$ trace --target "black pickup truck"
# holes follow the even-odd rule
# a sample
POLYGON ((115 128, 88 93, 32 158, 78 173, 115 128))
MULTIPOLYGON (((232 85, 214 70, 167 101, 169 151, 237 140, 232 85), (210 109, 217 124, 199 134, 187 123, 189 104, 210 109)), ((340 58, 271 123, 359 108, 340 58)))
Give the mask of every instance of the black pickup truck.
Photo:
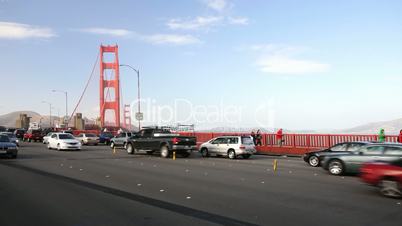
POLYGON ((126 145, 126 149, 129 154, 135 154, 141 151, 146 151, 148 155, 156 152, 160 152, 160 157, 167 158, 172 155, 173 152, 184 157, 188 157, 191 153, 191 151, 196 150, 196 137, 185 136, 181 136, 177 134, 172 133, 168 130, 164 129, 152 128, 151 129, 147 128, 140 131, 129 138, 126 145))

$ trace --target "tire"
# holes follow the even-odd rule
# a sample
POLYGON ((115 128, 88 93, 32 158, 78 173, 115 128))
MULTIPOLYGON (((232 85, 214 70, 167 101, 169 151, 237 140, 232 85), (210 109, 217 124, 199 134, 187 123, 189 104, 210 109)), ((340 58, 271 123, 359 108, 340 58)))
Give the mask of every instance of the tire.
POLYGON ((110 146, 112 149, 116 147, 115 146, 114 142, 112 142, 111 141, 110 146))
POLYGON ((244 154, 242 155, 243 159, 249 159, 251 155, 252 154, 244 154))
POLYGON ((168 146, 164 145, 162 147, 161 145, 160 152, 160 156, 163 158, 167 158, 171 155, 170 154, 168 146))
POLYGON ((186 158, 190 156, 192 154, 189 152, 182 152, 184 153, 180 153, 180 156, 184 158, 186 158))
POLYGON ((60 144, 57 144, 57 150, 60 151, 61 149, 60 148, 60 144))
POLYGON ((202 157, 209 157, 209 153, 207 148, 203 148, 202 147, 201 152, 202 157))
POLYGON ((126 150, 128 154, 135 154, 136 152, 136 151, 133 147, 131 143, 128 143, 126 146, 126 150))
POLYGON ((392 178, 386 178, 382 180, 381 181, 379 184, 381 194, 387 197, 394 198, 401 198, 402 196, 402 185, 392 178))
POLYGON ((228 152, 228 155, 229 159, 236 159, 237 156, 236 155, 235 151, 232 149, 231 148, 228 152))
POLYGON ((337 160, 333 160, 329 162, 328 168, 328 172, 333 175, 342 175, 344 172, 344 165, 341 160, 335 159, 337 160))
POLYGON ((320 161, 318 157, 314 155, 310 156, 308 160, 308 164, 313 167, 318 167, 320 165, 320 161))

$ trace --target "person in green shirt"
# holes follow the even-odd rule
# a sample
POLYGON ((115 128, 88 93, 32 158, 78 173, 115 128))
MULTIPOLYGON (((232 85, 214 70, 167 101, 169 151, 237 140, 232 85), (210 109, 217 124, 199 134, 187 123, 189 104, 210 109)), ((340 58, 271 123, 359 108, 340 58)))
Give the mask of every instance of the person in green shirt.
POLYGON ((378 135, 378 141, 381 142, 385 142, 385 134, 384 129, 380 129, 380 131, 378 135))

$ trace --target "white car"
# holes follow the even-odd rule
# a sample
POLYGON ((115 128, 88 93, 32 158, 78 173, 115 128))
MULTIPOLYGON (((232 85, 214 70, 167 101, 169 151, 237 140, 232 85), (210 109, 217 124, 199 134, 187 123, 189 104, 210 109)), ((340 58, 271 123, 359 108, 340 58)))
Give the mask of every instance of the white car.
POLYGON ((48 139, 50 138, 53 133, 54 135, 54 132, 50 132, 45 136, 43 138, 43 142, 42 140, 43 144, 47 144, 48 143, 48 139))
POLYGON ((76 138, 72 135, 67 133, 53 133, 49 139, 48 140, 48 149, 67 150, 80 150, 81 148, 81 144, 79 140, 75 139, 76 138))
POLYGON ((81 143, 83 145, 98 145, 100 139, 99 138, 96 134, 90 133, 81 133, 75 138, 78 139, 81 143))
POLYGON ((228 156, 231 160, 236 158, 241 155, 244 159, 248 159, 251 155, 256 153, 255 146, 251 137, 249 136, 222 136, 210 140, 204 143, 200 147, 200 152, 203 157, 207 157, 212 154, 218 156, 228 156))

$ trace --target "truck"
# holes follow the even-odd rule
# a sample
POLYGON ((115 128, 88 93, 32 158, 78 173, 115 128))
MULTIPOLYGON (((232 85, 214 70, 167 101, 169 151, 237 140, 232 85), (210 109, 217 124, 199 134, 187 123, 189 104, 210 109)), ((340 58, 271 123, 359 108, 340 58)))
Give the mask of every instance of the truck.
POLYGON ((146 151, 147 154, 153 154, 154 152, 158 152, 162 158, 167 158, 171 156, 175 153, 183 157, 188 157, 191 153, 197 149, 196 137, 188 136, 181 136, 178 134, 173 133, 169 130, 161 128, 155 127, 157 128, 149 128, 143 129, 129 138, 126 145, 126 150, 128 154, 136 154, 140 151, 146 151))

